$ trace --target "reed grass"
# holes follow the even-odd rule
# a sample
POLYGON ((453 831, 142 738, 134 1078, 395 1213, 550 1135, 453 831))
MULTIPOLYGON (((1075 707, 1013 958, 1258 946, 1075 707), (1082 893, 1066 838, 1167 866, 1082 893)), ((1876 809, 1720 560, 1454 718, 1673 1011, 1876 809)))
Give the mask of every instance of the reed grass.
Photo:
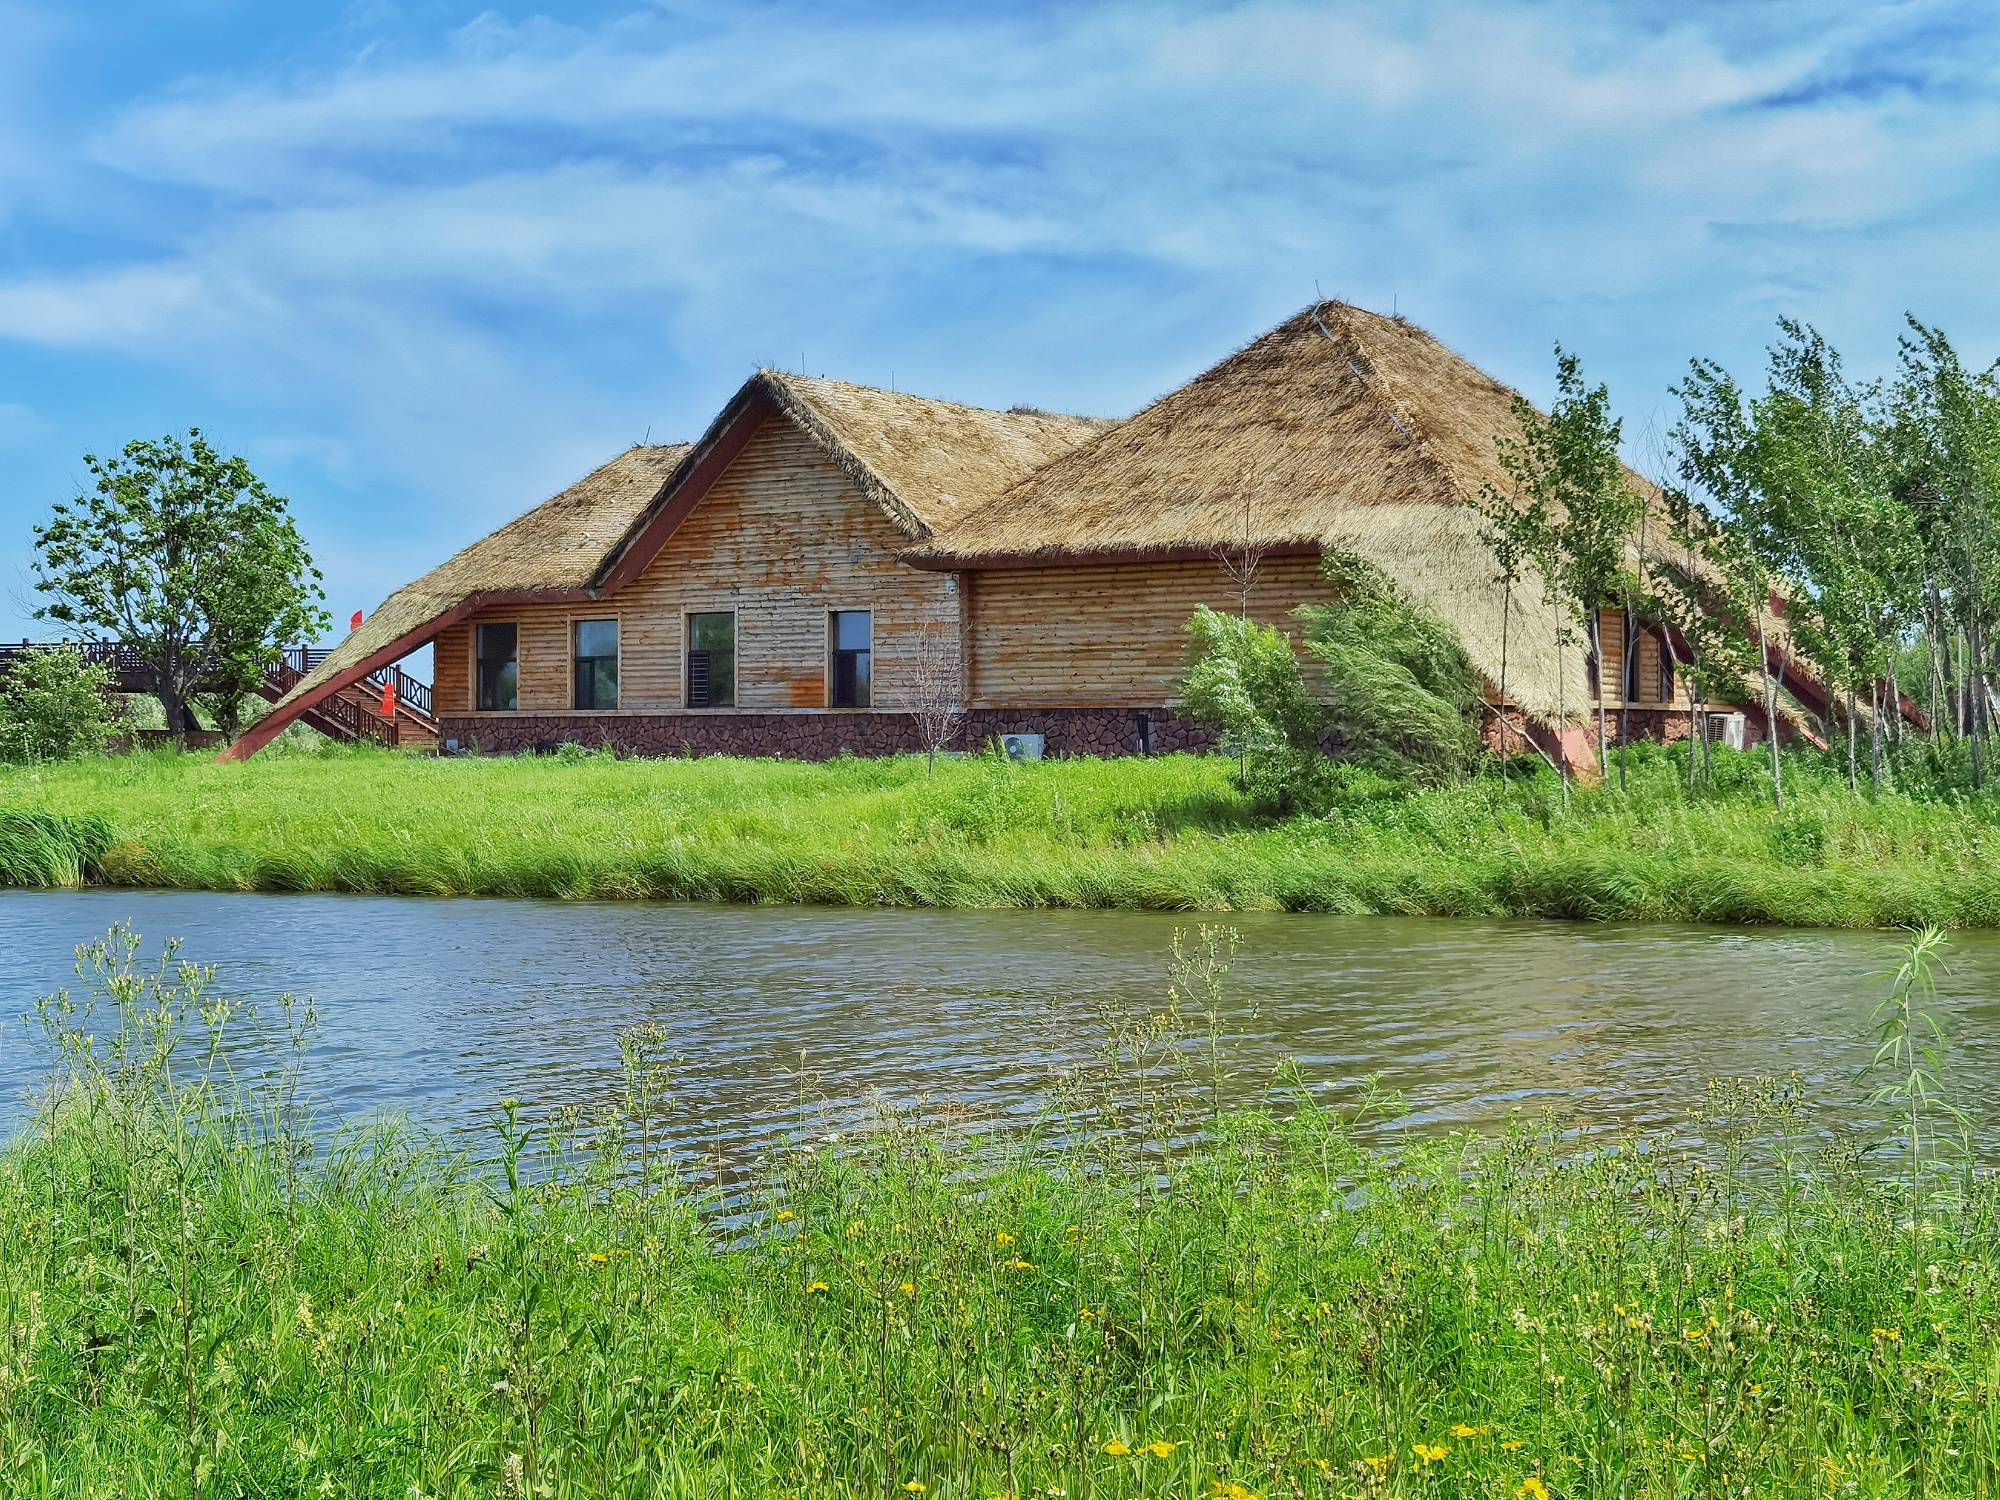
MULTIPOLYGON (((939 763, 933 776, 919 757, 810 763, 724 759, 632 761, 594 755, 438 760, 364 749, 268 755, 239 766, 163 752, 0 771, 0 808, 110 830, 103 849, 78 862, 78 879, 126 887, 941 906, 1049 906, 1670 920, 1822 926, 2000 926, 2000 800, 1949 793, 1850 795, 1837 759, 1792 755, 1783 812, 1770 807, 1764 763, 1719 751, 1714 788, 1690 795, 1679 754, 1641 746, 1631 753, 1630 790, 1581 790, 1565 814, 1552 776, 1487 774, 1458 787, 1408 796, 1357 770, 1324 815, 1268 821, 1234 788, 1234 762, 1218 757, 1053 761, 1024 766, 979 756, 939 763)), ((0 840, 0 880, 30 885, 67 879, 70 866, 0 840)))
MULTIPOLYGON (((84 954, 82 984, 41 1011, 59 1059, 35 1126, 0 1155, 0 1486, 9 1495, 581 1496, 1186 1497, 1363 1496, 1992 1496, 2000 1486, 2000 1203, 1993 1181, 1910 1113, 1910 1158, 1829 1136, 1791 1082, 1713 1084, 1685 1132, 1649 1139, 1573 1134, 1550 1120, 1371 1149, 1293 1068, 1264 1083, 1237 1077, 1211 1015, 1228 964, 1226 934, 1190 941, 1160 1007, 1110 1016, 1096 1060, 1054 1081, 1044 1119, 1026 1132, 887 1106, 854 1132, 829 1130, 802 1092, 796 1131, 758 1170, 725 1181, 695 1175, 657 1031, 623 1035, 624 1088, 593 1111, 499 1107, 482 1168, 461 1147, 390 1125, 322 1131, 296 1084, 311 1013, 287 1001, 259 1019, 177 954, 152 967, 121 929, 84 954)), ((1887 1027, 1920 1025, 1924 990, 1899 979, 1887 1027)))

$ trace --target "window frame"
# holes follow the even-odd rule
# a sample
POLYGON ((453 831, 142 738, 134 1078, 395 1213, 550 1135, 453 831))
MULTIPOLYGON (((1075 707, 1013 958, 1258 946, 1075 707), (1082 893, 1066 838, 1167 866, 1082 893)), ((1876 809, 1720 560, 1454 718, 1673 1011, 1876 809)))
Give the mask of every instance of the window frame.
POLYGON ((520 713, 521 643, 522 633, 520 620, 477 621, 473 627, 470 645, 472 657, 472 691, 473 711, 477 713, 520 713), (482 633, 488 629, 505 626, 514 632, 513 651, 511 663, 514 668, 513 703, 508 707, 485 707, 485 701, 483 665, 486 659, 481 653, 482 633))
POLYGON ((740 611, 733 606, 720 609, 682 609, 682 661, 680 684, 683 710, 692 712, 733 711, 739 707, 741 697, 740 682, 741 640, 740 611), (692 702, 692 672, 694 620, 703 616, 726 616, 730 618, 731 700, 725 704, 709 703, 697 708, 692 702))
POLYGON ((571 712, 598 713, 617 712, 622 706, 622 657, 623 641, 622 618, 618 613, 607 615, 571 616, 568 623, 569 644, 571 712), (616 640, 614 649, 609 658, 613 664, 612 674, 613 702, 607 707, 598 703, 586 708, 579 702, 581 679, 578 668, 583 661, 602 661, 605 657, 584 657, 579 654, 577 632, 585 624, 609 624, 613 627, 616 640))
POLYGON ((872 606, 861 608, 832 608, 827 611, 826 624, 827 653, 826 664, 826 703, 829 709, 844 711, 873 711, 873 611, 872 606), (836 701, 839 678, 839 659, 844 655, 868 657, 868 688, 865 702, 841 703, 836 701), (841 616, 857 614, 867 616, 869 645, 864 649, 844 649, 839 646, 838 623, 841 616))

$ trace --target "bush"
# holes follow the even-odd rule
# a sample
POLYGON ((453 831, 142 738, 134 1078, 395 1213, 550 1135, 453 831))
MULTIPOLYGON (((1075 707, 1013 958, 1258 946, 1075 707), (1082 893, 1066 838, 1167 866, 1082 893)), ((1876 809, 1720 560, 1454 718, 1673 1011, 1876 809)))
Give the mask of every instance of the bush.
POLYGON ((0 760, 19 761, 57 760, 104 752, 113 724, 113 715, 106 696, 116 685, 111 670, 88 660, 79 649, 66 644, 59 647, 27 651, 17 657, 0 680, 0 760))

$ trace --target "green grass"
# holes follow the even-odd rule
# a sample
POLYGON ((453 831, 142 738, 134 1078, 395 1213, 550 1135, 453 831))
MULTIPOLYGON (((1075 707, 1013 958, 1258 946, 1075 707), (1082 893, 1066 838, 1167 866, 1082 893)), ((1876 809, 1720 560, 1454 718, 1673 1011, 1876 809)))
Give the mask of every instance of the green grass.
POLYGON ((1190 756, 1014 765, 984 757, 941 762, 933 778, 920 758, 805 763, 724 759, 621 761, 595 756, 434 760, 377 751, 266 754, 239 766, 165 752, 0 770, 0 810, 74 820, 81 848, 109 829, 101 851, 71 862, 15 854, 0 833, 0 880, 32 885, 78 880, 135 887, 959 906, 1065 906, 1184 910, 1247 909, 1857 926, 1934 922, 1948 926, 2000 926, 2000 799, 1849 795, 1829 759, 1791 758, 1785 812, 1770 807, 1762 757, 1720 755, 1716 790, 1688 796, 1676 754, 1635 751, 1631 789, 1579 792, 1566 814, 1548 773, 1502 785, 1496 773, 1455 789, 1403 797, 1362 773, 1325 817, 1261 820, 1234 787, 1228 759, 1190 756))
POLYGON ((685 1179, 660 1146, 672 1119, 655 1034, 625 1036, 626 1087, 593 1116, 504 1108, 488 1170, 470 1170, 449 1145, 391 1128, 316 1135, 295 1094, 286 1041, 311 1029, 292 1011, 271 1051, 206 1045, 249 1024, 198 969, 145 976, 118 935, 95 956, 97 1008, 47 1011, 65 1058, 36 1126, 0 1156, 0 1487, 9 1496, 683 1497, 1360 1497, 1991 1496, 2000 1488, 2000 1199, 1993 1179, 1932 1150, 1909 1181, 1826 1135, 1790 1087, 1765 1081, 1713 1087, 1688 1137, 1642 1140, 1566 1136, 1555 1124, 1367 1149, 1294 1073, 1248 1087, 1177 1010, 1113 1017, 1097 1061, 1065 1078, 1035 1131, 1006 1133, 891 1112, 837 1141, 811 1120, 754 1173, 703 1186, 685 1179))

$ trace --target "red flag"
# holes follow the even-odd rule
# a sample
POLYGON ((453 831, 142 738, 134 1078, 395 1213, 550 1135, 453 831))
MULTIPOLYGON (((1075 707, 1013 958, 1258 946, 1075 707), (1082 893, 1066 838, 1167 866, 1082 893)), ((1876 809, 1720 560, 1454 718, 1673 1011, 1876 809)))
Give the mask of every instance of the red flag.
POLYGON ((350 622, 350 630, 353 631, 359 629, 363 621, 363 612, 357 609, 351 617, 350 622))
POLYGON ((381 700, 381 713, 384 718, 393 718, 396 710, 396 689, 393 679, 388 679, 383 686, 381 700))

